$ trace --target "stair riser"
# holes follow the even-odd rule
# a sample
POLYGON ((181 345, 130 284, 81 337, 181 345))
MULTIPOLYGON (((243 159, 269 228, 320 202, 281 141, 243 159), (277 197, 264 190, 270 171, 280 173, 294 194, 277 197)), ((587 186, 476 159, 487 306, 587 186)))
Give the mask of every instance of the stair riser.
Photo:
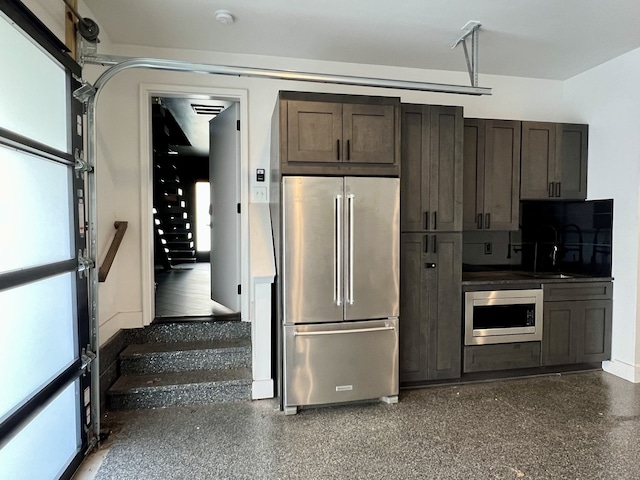
POLYGON ((235 322, 192 322, 178 323, 158 324, 149 326, 131 333, 133 338, 129 343, 161 343, 184 342, 201 341, 221 339, 250 338, 251 332, 251 323, 234 321, 235 322))
POLYGON ((222 383, 172 386, 159 388, 142 389, 136 392, 128 393, 110 393, 108 399, 108 405, 111 410, 127 410, 208 404, 237 401, 247 401, 251 399, 251 382, 224 382, 222 383))
POLYGON ((200 370, 223 369, 242 367, 251 368, 251 351, 248 347, 243 349, 203 350, 186 352, 182 351, 147 354, 127 358, 120 357, 120 367, 122 375, 133 375, 200 370))

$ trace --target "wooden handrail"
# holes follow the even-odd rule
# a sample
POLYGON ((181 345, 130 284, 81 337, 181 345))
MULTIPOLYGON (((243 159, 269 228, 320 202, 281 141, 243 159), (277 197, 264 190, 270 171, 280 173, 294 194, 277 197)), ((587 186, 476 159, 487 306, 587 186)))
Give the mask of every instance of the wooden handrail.
POLYGON ((128 222, 124 221, 115 221, 114 225, 116 232, 102 265, 99 269, 98 276, 99 282, 104 282, 107 277, 118 250, 128 226, 128 222))

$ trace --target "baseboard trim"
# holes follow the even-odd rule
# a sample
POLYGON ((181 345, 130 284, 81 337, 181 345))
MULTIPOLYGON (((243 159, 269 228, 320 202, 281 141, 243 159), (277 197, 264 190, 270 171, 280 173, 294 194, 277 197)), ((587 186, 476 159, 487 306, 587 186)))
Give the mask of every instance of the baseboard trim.
POLYGON ((122 329, 138 328, 142 327, 142 312, 120 312, 99 325, 99 338, 100 346, 104 345, 106 342, 122 329))
POLYGON ((624 379, 633 383, 640 383, 640 366, 628 364, 619 360, 613 360, 609 361, 605 361, 601 364, 604 371, 624 379))
POLYGON ((252 398, 253 400, 274 398, 274 383, 272 379, 266 380, 254 380, 252 384, 252 398))

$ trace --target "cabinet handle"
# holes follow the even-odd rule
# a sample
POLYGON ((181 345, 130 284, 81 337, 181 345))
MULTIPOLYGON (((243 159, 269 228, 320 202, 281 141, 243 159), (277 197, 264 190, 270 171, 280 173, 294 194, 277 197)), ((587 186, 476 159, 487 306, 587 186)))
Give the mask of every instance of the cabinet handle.
POLYGON ((556 195, 555 196, 557 197, 561 197, 561 182, 557 182, 556 185, 555 191, 556 195))
POLYGON ((428 235, 425 235, 424 238, 425 244, 424 249, 424 253, 428 253, 429 251, 429 242, 428 235))
POLYGON ((478 213, 477 216, 477 229, 482 229, 483 225, 483 215, 482 213, 478 213))
POLYGON ((350 140, 347 140, 347 161, 350 161, 350 140))
POLYGON ((427 211, 425 211, 425 230, 429 230, 429 212, 427 211))
POLYGON ((436 254, 437 252, 437 238, 435 234, 433 237, 433 253, 436 254))
POLYGON ((554 195, 554 182, 550 182, 549 185, 549 192, 548 196, 551 197, 555 196, 554 195))
POLYGON ((490 229, 490 213, 486 213, 485 216, 485 229, 490 229))
POLYGON ((437 212, 434 211, 433 214, 433 230, 437 230, 437 212))
POLYGON ((436 264, 434 263, 425 263, 424 265, 425 269, 436 268, 436 264))
POLYGON ((337 159, 339 162, 340 158, 340 141, 338 138, 337 143, 337 159))

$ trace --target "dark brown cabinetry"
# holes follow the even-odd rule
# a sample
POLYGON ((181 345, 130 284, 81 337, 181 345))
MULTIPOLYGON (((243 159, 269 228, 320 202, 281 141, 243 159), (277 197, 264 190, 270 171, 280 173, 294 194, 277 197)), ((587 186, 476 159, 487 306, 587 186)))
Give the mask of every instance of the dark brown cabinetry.
POLYGON ((542 351, 542 365, 558 365, 580 363, 597 362, 609 359, 611 351, 612 282, 593 282, 589 283, 545 284, 543 288, 545 297, 544 308, 542 351))
POLYGON ((380 175, 397 176, 399 172, 400 147, 399 143, 400 105, 398 98, 305 93, 297 92, 281 92, 277 109, 280 149, 280 166, 282 174, 365 175, 380 175))
POLYGON ((574 124, 562 124, 539 122, 522 122, 521 199, 587 199, 587 167, 588 125, 574 124))
POLYGON ((521 122, 513 121, 476 119, 464 119, 464 191, 463 224, 464 230, 518 230, 520 188, 520 134, 521 122))
POLYGON ((401 230, 406 232, 413 231, 460 231, 462 227, 462 186, 463 120, 461 107, 436 106, 403 104, 402 108, 401 201, 401 230))
POLYGON ((402 233, 401 238, 400 335, 400 381, 405 384, 418 383, 430 380, 460 377, 461 371, 461 270, 462 242, 461 233, 444 233, 432 234, 402 233))
POLYGON ((401 200, 401 222, 400 339, 400 381, 404 384, 418 384, 431 380, 457 378, 461 373, 461 299, 462 251, 462 190, 463 120, 461 107, 402 104, 401 200))

